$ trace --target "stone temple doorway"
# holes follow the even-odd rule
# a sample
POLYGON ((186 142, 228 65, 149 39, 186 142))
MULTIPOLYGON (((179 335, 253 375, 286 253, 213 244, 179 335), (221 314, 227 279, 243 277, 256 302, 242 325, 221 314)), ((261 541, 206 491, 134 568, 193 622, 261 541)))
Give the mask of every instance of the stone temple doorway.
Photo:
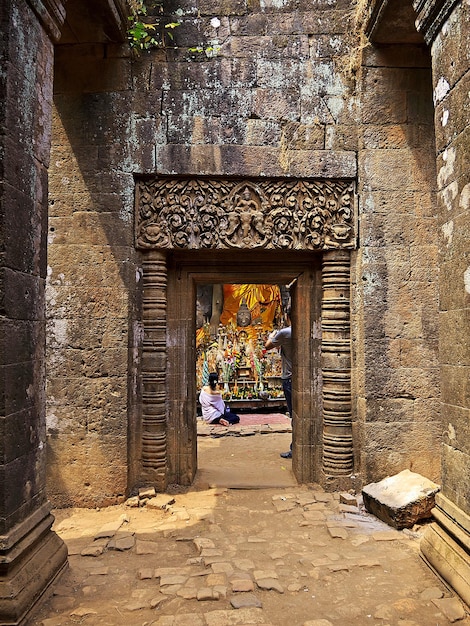
POLYGON ((351 419, 351 386, 349 288, 350 249, 355 245, 354 189, 350 181, 265 181, 171 180, 155 178, 139 182, 137 190, 136 245, 143 251, 143 312, 144 334, 141 367, 142 410, 140 422, 131 439, 131 463, 136 484, 153 484, 162 491, 170 484, 190 485, 197 470, 196 384, 195 379, 195 308, 197 285, 210 283, 235 283, 294 284, 291 294, 294 341, 293 412, 293 470, 297 480, 346 487, 353 472, 353 453, 351 419))
POLYGON ((168 338, 178 337, 178 342, 170 341, 168 347, 169 393, 173 400, 169 413, 167 455, 175 461, 168 479, 178 484, 191 484, 197 468, 196 376, 195 367, 196 356, 195 337, 196 324, 195 297, 198 284, 223 282, 228 283, 240 282, 269 284, 278 281, 286 285, 296 280, 296 285, 292 292, 292 321, 294 342, 293 415, 294 472, 299 482, 307 482, 319 460, 319 441, 321 410, 320 337, 309 339, 311 328, 319 328, 321 304, 321 271, 320 256, 313 254, 290 254, 280 262, 279 255, 266 253, 260 254, 236 251, 193 255, 172 254, 168 259, 168 294, 172 294, 167 303, 168 338), (185 323, 180 322, 187 310, 185 323))

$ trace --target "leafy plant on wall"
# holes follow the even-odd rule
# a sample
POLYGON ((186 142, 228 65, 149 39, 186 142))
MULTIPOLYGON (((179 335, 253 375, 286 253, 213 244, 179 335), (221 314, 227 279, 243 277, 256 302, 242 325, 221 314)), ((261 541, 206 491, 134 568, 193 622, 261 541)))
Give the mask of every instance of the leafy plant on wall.
MULTIPOLYGON (((134 51, 140 52, 154 48, 161 48, 167 45, 168 40, 173 41, 173 32, 181 23, 177 21, 166 22, 163 13, 163 0, 158 0, 151 2, 145 2, 145 0, 129 0, 129 4, 131 11, 129 18, 130 25, 127 32, 129 44, 134 51)), ((176 15, 178 14, 183 11, 177 10, 176 15)))

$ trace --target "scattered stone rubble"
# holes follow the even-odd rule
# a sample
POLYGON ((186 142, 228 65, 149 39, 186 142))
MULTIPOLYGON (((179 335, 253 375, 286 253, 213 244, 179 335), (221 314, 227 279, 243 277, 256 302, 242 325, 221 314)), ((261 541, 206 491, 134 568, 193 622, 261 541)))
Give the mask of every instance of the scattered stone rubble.
MULTIPOLYGON (((264 626, 337 626, 351 621, 348 616, 372 616, 381 623, 426 626, 464 620, 467 625, 465 607, 431 574, 404 572, 403 577, 410 576, 409 587, 391 598, 386 592, 388 575, 385 561, 394 563, 393 551, 398 551, 397 564, 404 560, 408 544, 416 540, 416 533, 391 529, 365 510, 361 498, 351 493, 330 493, 299 487, 298 491, 259 490, 260 505, 254 510, 237 501, 237 492, 221 488, 210 490, 212 498, 225 500, 216 513, 204 500, 204 492, 187 505, 185 495, 158 494, 152 489, 141 489, 138 495, 128 500, 124 513, 100 527, 80 549, 71 541, 70 560, 75 577, 57 587, 37 626, 68 626, 86 617, 92 624, 122 624, 135 623, 159 626, 211 626, 253 624, 264 626), (276 602, 301 603, 307 596, 316 603, 315 615, 305 616, 299 621, 286 614, 274 618, 272 612, 276 602), (361 601, 358 606, 344 604, 343 587, 354 584, 361 601), (383 592, 374 598, 369 598, 372 582, 383 586, 383 592), (85 570, 77 592, 77 570, 85 570), (111 607, 117 615, 106 616, 111 607), (111 593, 106 603, 101 596, 111 593), (274 532, 273 516, 278 516, 274 532), (138 614, 138 621, 128 616, 138 614), (184 508, 187 517, 179 515, 184 508)), ((68 525, 63 525, 65 541, 68 525)), ((414 558, 420 563, 414 546, 414 558)))

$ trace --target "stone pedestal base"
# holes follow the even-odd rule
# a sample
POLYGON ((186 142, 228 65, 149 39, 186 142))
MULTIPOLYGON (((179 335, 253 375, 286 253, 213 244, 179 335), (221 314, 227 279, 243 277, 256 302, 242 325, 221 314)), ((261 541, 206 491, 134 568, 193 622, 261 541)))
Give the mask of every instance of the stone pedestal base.
POLYGON ((441 494, 436 494, 436 506, 432 511, 435 521, 427 530, 421 542, 421 553, 443 579, 449 583, 468 606, 470 602, 470 517, 453 504, 450 500, 441 494))
POLYGON ((34 605, 67 564, 67 549, 64 543, 51 529, 54 519, 50 512, 50 504, 45 504, 37 510, 21 523, 14 527, 8 534, 0 536, 0 624, 5 626, 23 624, 28 614, 34 605))

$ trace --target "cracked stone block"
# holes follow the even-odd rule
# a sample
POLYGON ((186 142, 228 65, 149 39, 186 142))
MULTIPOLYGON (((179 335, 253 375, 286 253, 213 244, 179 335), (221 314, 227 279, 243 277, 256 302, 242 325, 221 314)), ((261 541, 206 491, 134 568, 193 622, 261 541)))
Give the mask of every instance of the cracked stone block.
POLYGON ((431 510, 435 504, 435 496, 439 489, 438 485, 424 477, 407 469, 395 475, 386 478, 379 482, 370 484, 364 487, 362 492, 366 510, 389 525, 400 530, 404 528, 411 528, 420 520, 431 517, 431 510))

